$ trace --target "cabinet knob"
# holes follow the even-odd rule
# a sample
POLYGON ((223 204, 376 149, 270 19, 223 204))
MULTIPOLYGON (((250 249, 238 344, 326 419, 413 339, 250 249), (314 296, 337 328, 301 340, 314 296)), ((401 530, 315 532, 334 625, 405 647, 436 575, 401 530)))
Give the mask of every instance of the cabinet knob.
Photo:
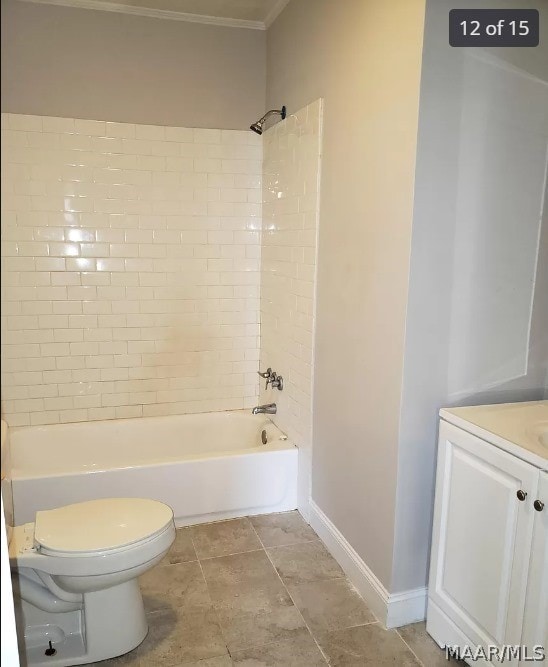
POLYGON ((516 494, 519 501, 525 501, 527 494, 526 492, 520 489, 520 490, 517 491, 517 494, 516 494))
POLYGON ((539 512, 543 511, 544 507, 544 502, 541 502, 543 501, 536 499, 533 504, 535 510, 539 512))

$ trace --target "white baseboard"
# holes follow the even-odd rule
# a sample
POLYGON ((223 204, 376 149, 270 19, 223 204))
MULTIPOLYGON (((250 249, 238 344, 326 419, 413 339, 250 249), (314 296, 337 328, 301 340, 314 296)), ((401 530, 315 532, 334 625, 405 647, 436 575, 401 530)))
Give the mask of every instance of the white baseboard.
POLYGON ((310 513, 311 525, 323 541, 330 552, 362 596, 377 619, 384 624, 387 618, 388 592, 378 579, 336 527, 312 499, 310 505, 310 513))
POLYGON ((330 520, 312 499, 310 501, 310 523, 330 552, 337 561, 379 621, 388 628, 393 628, 424 620, 426 616, 427 588, 420 588, 390 595, 385 587, 330 520))
POLYGON ((414 589, 400 593, 389 595, 386 625, 389 628, 394 628, 425 620, 426 616, 427 600, 427 587, 414 589))

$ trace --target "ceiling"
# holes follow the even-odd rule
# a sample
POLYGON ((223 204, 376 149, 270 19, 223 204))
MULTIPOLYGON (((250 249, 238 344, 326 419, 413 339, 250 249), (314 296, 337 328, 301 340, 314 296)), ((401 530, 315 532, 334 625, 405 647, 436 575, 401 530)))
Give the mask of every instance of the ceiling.
POLYGON ((26 0, 33 2, 118 12, 148 16, 152 17, 238 27, 258 29, 266 29, 277 17, 289 0, 111 0, 26 0))

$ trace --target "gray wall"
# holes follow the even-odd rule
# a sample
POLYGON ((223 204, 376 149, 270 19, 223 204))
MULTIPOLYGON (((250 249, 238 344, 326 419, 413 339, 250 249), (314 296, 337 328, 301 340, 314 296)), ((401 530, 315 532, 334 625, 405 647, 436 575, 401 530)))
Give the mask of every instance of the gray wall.
POLYGON ((266 33, 259 30, 229 28, 176 21, 147 18, 116 13, 2 0, 1 91, 1 110, 5 112, 69 117, 148 124, 231 129, 247 129, 252 121, 265 112, 265 57, 266 33))
MULTIPOLYGON (((542 114, 536 112, 544 92, 527 75, 546 80, 547 48, 497 50, 479 56, 503 59, 476 91, 475 65, 463 62, 463 51, 447 45, 447 13, 457 0, 428 0, 423 59, 421 68, 423 9, 419 2, 293 0, 269 30, 267 48, 267 107, 286 104, 290 110, 322 96, 325 101, 318 273, 312 497, 391 593, 423 587, 427 579, 436 455, 437 415, 440 406, 542 398, 548 355, 548 224, 545 219, 537 246, 543 191, 540 155, 546 142, 542 114), (507 65, 527 71, 524 79, 518 72, 509 98, 498 77, 507 65), (491 113, 503 99, 496 121, 475 124, 485 108, 491 113), (494 151, 490 131, 502 132, 501 153, 494 151), (465 142, 471 131, 479 132, 477 152, 465 142), (518 152, 521 140, 530 144, 530 152, 518 152), (479 316, 463 328, 461 317, 479 316), (420 117, 415 109, 420 89, 420 117), (468 177, 477 170, 477 182, 468 177)), ((483 0, 482 7, 512 5, 504 0, 483 0)), ((546 0, 536 0, 536 6, 546 8, 546 0)))
MULTIPOLYGON (((427 0, 413 228, 398 464, 398 490, 392 590, 401 591, 426 585, 433 504, 438 409, 443 406, 507 402, 542 399, 548 361, 548 225, 545 176, 548 135, 548 45, 527 49, 492 49, 490 53, 447 46, 447 11, 460 5, 454 0, 427 0)), ((538 0, 529 4, 540 9, 548 20, 548 1, 538 0)), ((500 0, 482 0, 480 7, 504 7, 500 0)), ((548 31, 546 22, 540 34, 548 31)))
POLYGON ((322 96, 324 107, 317 294, 316 350, 314 380, 313 468, 312 497, 386 587, 390 587, 394 532, 398 434, 412 211, 424 4, 423 0, 343 0, 292 0, 268 31, 267 48, 267 107, 287 105, 289 113, 322 96))

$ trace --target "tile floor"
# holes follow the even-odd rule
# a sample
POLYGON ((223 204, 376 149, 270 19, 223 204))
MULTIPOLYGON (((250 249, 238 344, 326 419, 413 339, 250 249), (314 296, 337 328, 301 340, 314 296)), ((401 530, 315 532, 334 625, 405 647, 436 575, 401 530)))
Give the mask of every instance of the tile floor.
POLYGON ((102 667, 125 665, 136 667, 318 667, 328 664, 337 667, 417 666, 434 667, 447 665, 444 654, 427 635, 423 623, 389 631, 382 628, 314 532, 296 511, 231 520, 180 529, 171 549, 162 562, 140 580, 150 627, 148 636, 142 644, 129 654, 96 664, 102 667))

